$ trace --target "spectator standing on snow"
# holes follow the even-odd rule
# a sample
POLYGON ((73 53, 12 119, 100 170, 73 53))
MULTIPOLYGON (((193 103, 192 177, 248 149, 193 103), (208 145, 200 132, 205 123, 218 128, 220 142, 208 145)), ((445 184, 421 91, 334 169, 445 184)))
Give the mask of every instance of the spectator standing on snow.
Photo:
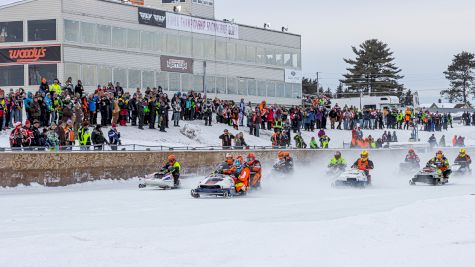
POLYGON ((225 129, 223 134, 218 138, 222 140, 222 147, 226 149, 230 148, 232 145, 232 139, 233 139, 236 137, 230 133, 229 132, 227 129, 225 129))
POLYGON ((82 150, 89 150, 89 148, 92 144, 91 135, 90 131, 88 127, 89 126, 89 122, 88 121, 84 121, 81 128, 79 130, 78 135, 78 139, 81 151, 82 150))
POLYGON ((110 145, 112 150, 117 150, 117 146, 120 145, 121 145, 120 134, 121 133, 117 130, 117 126, 116 124, 112 124, 112 126, 108 133, 109 141, 110 145))
POLYGON ((101 129, 101 125, 97 125, 93 131, 91 137, 92 142, 94 146, 94 150, 103 150, 104 148, 104 144, 107 143, 108 143, 104 136, 102 131, 101 129))

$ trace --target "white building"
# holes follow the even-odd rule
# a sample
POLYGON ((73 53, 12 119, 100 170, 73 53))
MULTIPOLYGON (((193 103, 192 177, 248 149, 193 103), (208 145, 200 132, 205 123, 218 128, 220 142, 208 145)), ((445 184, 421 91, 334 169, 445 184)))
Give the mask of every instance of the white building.
POLYGON ((225 99, 243 99, 257 102, 266 99, 269 103, 300 104, 301 92, 301 39, 300 35, 214 20, 214 0, 145 0, 143 7, 141 0, 119 1, 91 0, 4 0, 0 10, 0 87, 5 89, 23 87, 29 90, 36 90, 42 76, 51 81, 57 76, 63 83, 69 76, 75 81, 80 79, 89 91, 110 81, 118 82, 130 91, 138 87, 160 87, 169 92, 195 90, 225 99), (172 12, 175 6, 180 6, 180 13, 172 12))

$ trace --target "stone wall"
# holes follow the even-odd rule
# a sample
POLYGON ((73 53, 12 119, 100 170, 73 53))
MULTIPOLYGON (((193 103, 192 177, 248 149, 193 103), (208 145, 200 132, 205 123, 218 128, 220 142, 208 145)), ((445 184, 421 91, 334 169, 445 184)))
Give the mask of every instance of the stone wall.
MULTIPOLYGON (((224 151, 192 151, 158 152, 149 151, 139 152, 122 151, 114 152, 109 151, 99 152, 6 152, 0 153, 0 187, 13 187, 19 185, 28 185, 35 183, 47 186, 60 186, 102 179, 126 179, 143 176, 157 170, 166 160, 168 155, 173 153, 182 165, 184 174, 203 174, 210 171, 216 165, 223 160, 226 153, 245 156, 249 151, 236 150, 224 151)), ((328 162, 335 151, 329 150, 290 150, 292 156, 300 163, 314 163, 318 161, 328 162)), ((391 150, 376 150, 370 151, 371 158, 375 161, 382 159, 397 159, 397 165, 407 150, 391 150)), ((277 150, 254 150, 254 152, 263 163, 272 163, 276 157, 277 150)), ((345 150, 341 151, 348 160, 352 160, 357 157, 359 150, 345 150)), ((446 149, 452 162, 458 149, 446 149)), ((473 154, 473 149, 468 150, 473 154)))

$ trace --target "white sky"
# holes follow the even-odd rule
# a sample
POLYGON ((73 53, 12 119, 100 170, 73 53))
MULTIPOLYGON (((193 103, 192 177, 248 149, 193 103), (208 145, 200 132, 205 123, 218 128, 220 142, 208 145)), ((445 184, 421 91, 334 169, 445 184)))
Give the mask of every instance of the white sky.
POLYGON ((464 51, 475 52, 475 0, 399 0, 395 1, 381 0, 336 0, 330 1, 302 0, 215 0, 217 18, 233 18, 239 23, 262 27, 264 22, 270 23, 273 29, 280 29, 283 25, 288 26, 290 32, 302 34, 303 66, 304 76, 315 77, 315 72, 320 72, 321 82, 324 86, 336 87, 347 66, 342 59, 346 57, 354 57, 351 50, 352 45, 356 46, 369 38, 376 38, 388 43, 396 58, 396 64, 403 70, 402 74, 406 76, 403 82, 408 88, 419 91, 422 103, 438 100, 440 90, 445 89, 448 85, 442 72, 445 71, 454 54, 464 51))

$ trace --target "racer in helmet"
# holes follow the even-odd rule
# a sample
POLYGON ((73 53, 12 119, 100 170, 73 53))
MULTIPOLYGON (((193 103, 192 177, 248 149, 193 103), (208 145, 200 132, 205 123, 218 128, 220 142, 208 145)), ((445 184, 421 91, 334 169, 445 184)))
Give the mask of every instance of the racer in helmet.
POLYGON ((181 166, 179 162, 176 159, 175 155, 172 154, 167 157, 168 162, 167 160, 166 166, 165 164, 161 169, 172 175, 174 179, 174 185, 175 187, 179 186, 179 181, 181 166))
POLYGON ((414 149, 410 149, 408 152, 408 153, 405 158, 405 162, 412 163, 417 163, 417 165, 420 161, 420 159, 417 154, 416 154, 414 149))
POLYGON ((436 156, 427 162, 426 166, 429 167, 435 166, 437 169, 437 170, 441 172, 444 178, 448 179, 451 172, 449 162, 446 157, 445 157, 443 152, 439 150, 436 154, 436 156))
POLYGON ((367 150, 361 152, 360 157, 352 166, 352 168, 356 168, 356 169, 364 171, 366 173, 368 181, 368 184, 371 184, 371 179, 370 170, 374 169, 374 165, 372 161, 370 160, 369 159, 369 154, 367 150))
POLYGON ((232 168, 234 163, 234 159, 232 154, 231 153, 227 153, 225 156, 225 160, 218 166, 218 170, 216 172, 220 173, 224 173, 225 170, 228 170, 232 168))
POLYGON ((327 166, 330 168, 339 168, 343 169, 346 168, 347 164, 346 160, 343 158, 340 151, 336 151, 334 156, 330 161, 329 165, 327 166))
POLYGON ((245 164, 249 167, 251 172, 250 183, 252 187, 255 187, 260 185, 262 174, 261 164, 259 160, 256 159, 256 155, 253 153, 249 153, 247 157, 247 160, 245 164))
POLYGON ((466 153, 466 149, 460 149, 459 154, 455 160, 456 163, 460 163, 465 164, 468 166, 472 163, 470 156, 466 153))
POLYGON ((293 160, 289 152, 279 151, 278 154, 278 161, 273 165, 274 169, 279 170, 289 171, 290 170, 293 168, 293 160))
POLYGON ((243 158, 239 155, 234 161, 232 166, 230 169, 224 170, 223 171, 224 174, 231 175, 234 181, 235 185, 236 192, 241 193, 245 193, 247 190, 249 186, 250 170, 247 166, 245 166, 243 158))

